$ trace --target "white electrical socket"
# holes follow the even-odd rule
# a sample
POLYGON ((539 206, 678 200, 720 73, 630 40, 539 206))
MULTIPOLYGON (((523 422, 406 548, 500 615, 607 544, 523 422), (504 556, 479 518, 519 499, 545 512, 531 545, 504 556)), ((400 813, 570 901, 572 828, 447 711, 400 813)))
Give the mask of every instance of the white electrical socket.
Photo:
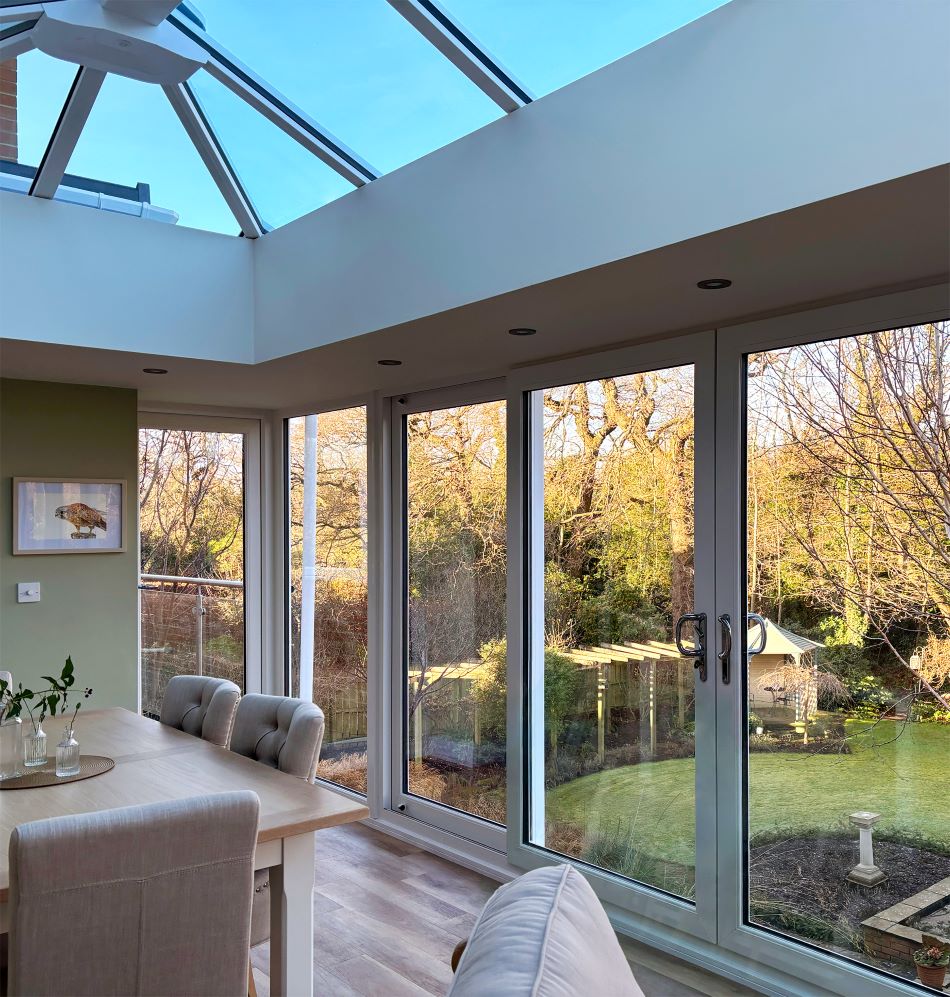
POLYGON ((41 596, 41 588, 39 582, 28 582, 24 583, 18 583, 17 588, 17 599, 18 603, 23 603, 40 602, 41 596))

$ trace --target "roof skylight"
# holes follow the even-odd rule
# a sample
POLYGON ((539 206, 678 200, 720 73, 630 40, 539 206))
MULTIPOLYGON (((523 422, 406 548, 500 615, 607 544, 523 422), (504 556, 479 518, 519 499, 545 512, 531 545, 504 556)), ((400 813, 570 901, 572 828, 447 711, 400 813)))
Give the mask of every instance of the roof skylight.
MULTIPOLYGON (((110 73, 106 78, 69 162, 68 173, 132 187, 146 179, 150 190, 149 201, 156 211, 171 212, 177 215, 180 224, 215 232, 237 235, 240 230, 232 213, 181 125, 172 107, 159 87, 110 73)), ((175 221, 172 217, 164 216, 162 220, 175 221)))
POLYGON ((644 46, 724 4, 728 0, 542 0, 447 0, 453 14, 465 30, 481 41, 507 65, 515 69, 538 96, 554 91, 644 46))
POLYGON ((0 188, 88 203, 98 206, 220 232, 257 237, 525 105, 533 99, 529 86, 544 94, 609 62, 721 4, 721 0, 446 0, 446 8, 435 0, 287 0, 273 16, 258 0, 202 0, 202 9, 172 0, 63 0, 43 5, 0 2, 0 61, 19 69, 13 94, 2 92, 8 122, 11 105, 19 127, 19 147, 2 144, 17 165, 0 163, 0 188))

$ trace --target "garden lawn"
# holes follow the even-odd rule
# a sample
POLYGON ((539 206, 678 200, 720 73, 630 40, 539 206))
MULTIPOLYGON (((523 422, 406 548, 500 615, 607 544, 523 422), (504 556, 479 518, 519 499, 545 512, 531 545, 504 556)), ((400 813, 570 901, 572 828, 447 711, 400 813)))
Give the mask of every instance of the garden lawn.
MULTIPOLYGON (((853 749, 852 754, 812 755, 782 752, 751 754, 749 759, 750 805, 750 833, 753 840, 761 835, 846 831, 857 835, 846 819, 858 809, 882 813, 877 833, 908 835, 950 849, 950 726, 935 724, 904 725, 884 721, 871 731, 859 721, 848 721, 847 729, 853 749)), ((690 865, 694 863, 694 759, 680 759, 620 767, 586 776, 547 791, 547 821, 579 824, 587 833, 630 834, 636 845, 655 857, 690 865)))

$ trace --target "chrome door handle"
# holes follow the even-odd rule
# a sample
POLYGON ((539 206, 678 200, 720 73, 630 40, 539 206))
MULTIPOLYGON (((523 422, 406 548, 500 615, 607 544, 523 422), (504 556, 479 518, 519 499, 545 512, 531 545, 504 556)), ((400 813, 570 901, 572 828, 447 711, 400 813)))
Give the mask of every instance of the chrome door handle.
POLYGON ((694 659, 694 668, 699 669, 699 676, 701 681, 707 681, 706 642, 706 613, 692 613, 680 616, 675 625, 675 642, 680 655, 694 659), (694 627, 695 641, 695 647, 685 647, 682 641, 682 627, 687 622, 692 622, 694 627))
POLYGON ((747 647, 747 659, 759 654, 764 650, 767 639, 767 624, 764 618, 760 615, 756 613, 746 613, 746 620, 758 625, 760 629, 761 638, 758 645, 755 648, 747 647))
POLYGON ((718 658, 722 664, 722 680, 723 684, 729 684, 731 680, 730 671, 730 659, 733 643, 733 638, 730 618, 728 614, 723 614, 718 617, 721 629, 721 649, 718 654, 718 658))

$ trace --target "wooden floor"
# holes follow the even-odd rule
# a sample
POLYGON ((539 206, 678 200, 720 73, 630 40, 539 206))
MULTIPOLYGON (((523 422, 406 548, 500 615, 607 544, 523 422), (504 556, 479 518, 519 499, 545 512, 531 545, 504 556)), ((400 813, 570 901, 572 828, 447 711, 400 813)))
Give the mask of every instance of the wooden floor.
MULTIPOLYGON (((317 832, 316 853, 314 993, 320 997, 401 997, 405 995, 445 995, 451 982, 450 956, 457 942, 468 937, 478 912, 498 884, 477 874, 366 827, 351 825, 317 832)), ((642 947, 627 949, 639 982, 647 997, 693 997, 700 994, 733 997, 752 993, 642 947)), ((252 950, 255 981, 260 997, 268 995, 268 947, 266 943, 252 950)))

